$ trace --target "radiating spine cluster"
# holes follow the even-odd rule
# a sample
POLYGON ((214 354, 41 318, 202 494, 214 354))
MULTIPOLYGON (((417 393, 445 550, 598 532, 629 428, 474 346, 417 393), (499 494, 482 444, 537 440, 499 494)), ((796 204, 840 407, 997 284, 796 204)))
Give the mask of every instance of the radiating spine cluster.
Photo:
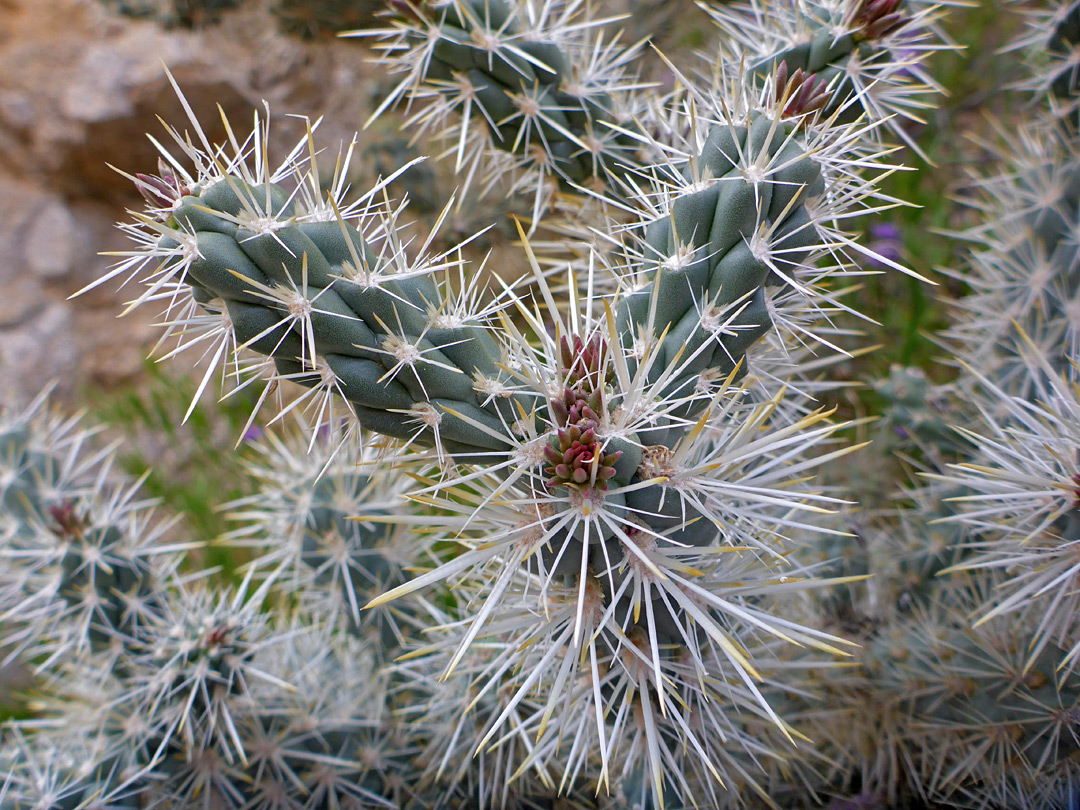
MULTIPOLYGON (((254 589, 250 575, 236 589, 209 582, 205 574, 184 573, 177 563, 187 544, 165 542, 168 524, 153 524, 147 503, 133 499, 138 487, 112 472, 110 450, 95 449, 90 431, 50 413, 43 398, 24 412, 4 415, 0 424, 5 462, 5 573, 0 596, 8 658, 32 669, 42 681, 27 706, 32 715, 7 729, 0 749, 0 795, 5 807, 134 808, 153 806, 301 807, 311 800, 364 808, 384 808, 389 797, 411 798, 416 779, 408 773, 415 750, 394 747, 394 721, 384 710, 387 685, 374 656, 382 644, 330 629, 325 610, 266 610, 272 577, 254 589)), ((319 510, 319 467, 305 466, 294 496, 319 510)), ((293 540, 286 527, 270 522, 259 527, 260 542, 285 547, 293 540)))
POLYGON ((971 452, 939 476, 946 483, 959 488, 954 519, 970 533, 967 545, 975 554, 957 567, 995 571, 1000 577, 998 594, 976 609, 980 624, 1003 614, 1031 624, 1030 665, 1052 644, 1066 650, 1057 668, 1066 680, 1072 675, 1080 648, 1080 629, 1073 615, 1076 541, 1077 407, 1078 314, 1080 259, 1077 156, 1080 152, 1080 130, 1061 110, 1075 104, 1076 85, 1064 80, 1059 58, 1077 42, 1076 18, 1080 4, 1064 1, 1047 14, 1033 17, 1017 46, 1041 46, 1042 57, 1029 60, 1054 74, 1051 82, 1036 78, 1023 85, 1036 91, 1030 116, 1021 126, 1002 179, 982 181, 976 203, 985 219, 968 237, 986 246, 973 253, 971 277, 977 293, 951 336, 959 339, 963 371, 960 382, 979 410, 975 426, 962 432, 971 452), (995 308, 1006 317, 999 321, 979 314, 979 307, 995 308), (971 337, 981 331, 985 348, 974 346, 971 337))
POLYGON ((125 483, 113 473, 111 451, 90 449, 92 432, 80 427, 77 419, 62 419, 48 409, 44 395, 22 412, 0 414, 0 457, 3 512, 0 587, 0 620, 7 631, 5 639, 9 655, 24 656, 45 670, 70 654, 108 653, 115 640, 137 626, 144 612, 152 609, 161 577, 173 567, 178 549, 160 542, 168 525, 155 521, 149 502, 138 499, 138 484, 125 483))

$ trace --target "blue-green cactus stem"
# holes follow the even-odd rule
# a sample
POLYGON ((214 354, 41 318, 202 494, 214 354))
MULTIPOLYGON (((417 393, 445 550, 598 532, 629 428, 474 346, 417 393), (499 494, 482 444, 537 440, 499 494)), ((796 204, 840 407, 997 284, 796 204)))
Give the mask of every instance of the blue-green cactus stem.
POLYGON ((434 30, 438 34, 423 79, 435 91, 452 96, 458 93, 461 81, 469 84, 469 96, 482 108, 493 146, 525 160, 535 159, 530 150, 542 150, 544 167, 558 178, 563 187, 603 184, 611 177, 621 177, 628 167, 637 165, 636 153, 642 141, 609 125, 634 130, 636 125, 618 116, 615 101, 608 92, 582 87, 577 81, 567 53, 559 42, 533 39, 523 32, 516 5, 506 0, 457 0, 446 4, 416 3, 408 11, 421 10, 432 29, 411 31, 410 38, 415 47, 425 47, 434 30))
POLYGON ((829 112, 836 111, 855 97, 856 103, 847 111, 848 115, 858 114, 862 108, 858 102, 859 94, 849 74, 849 63, 872 64, 881 58, 879 40, 906 25, 911 19, 904 9, 904 0, 859 0, 852 4, 813 9, 815 27, 809 38, 787 49, 762 59, 753 66, 753 70, 761 79, 774 74, 779 70, 792 74, 800 71, 819 86, 829 86, 831 91, 823 109, 829 112))
MULTIPOLYGON (((238 344, 273 358, 279 372, 305 385, 318 385, 323 377, 318 365, 321 360, 367 427, 395 437, 410 438, 430 446, 442 441, 457 453, 490 453, 509 449, 508 426, 520 417, 512 396, 490 397, 481 392, 482 382, 499 376, 502 351, 483 323, 466 321, 444 324, 439 318, 441 291, 428 275, 388 274, 358 231, 347 222, 303 220, 282 188, 272 184, 249 186, 236 178, 227 178, 179 200, 165 221, 176 231, 163 237, 162 244, 192 244, 197 255, 186 263, 185 278, 197 300, 222 298, 238 344)), ((172 261, 180 267, 184 261, 179 255, 172 261)))
MULTIPOLYGON (((825 191, 820 168, 799 146, 798 136, 790 137, 795 123, 776 123, 759 113, 745 126, 717 126, 710 131, 701 152, 683 172, 692 189, 673 200, 669 214, 650 223, 644 232, 645 281, 618 305, 616 326, 628 350, 647 332, 646 339, 663 337, 658 360, 649 368, 649 382, 654 383, 674 365, 680 370, 668 386, 672 397, 689 397, 699 376, 707 370, 724 377, 738 367, 745 374, 745 352, 771 328, 767 287, 782 282, 775 269, 787 274, 808 258, 819 238, 805 204, 825 191), (755 183, 747 177, 749 165, 782 167, 755 183), (767 256, 754 248, 768 232, 767 256)), ((675 415, 685 418, 698 414, 704 402, 690 402, 675 415)), ((651 437, 660 444, 678 437, 663 438, 662 431, 651 437)))
POLYGON ((874 383, 874 389, 883 399, 885 424, 902 438, 910 438, 920 445, 937 451, 959 454, 968 448, 968 444, 954 428, 957 409, 947 392, 936 387, 927 377, 923 369, 895 364, 890 368, 889 375, 874 383))

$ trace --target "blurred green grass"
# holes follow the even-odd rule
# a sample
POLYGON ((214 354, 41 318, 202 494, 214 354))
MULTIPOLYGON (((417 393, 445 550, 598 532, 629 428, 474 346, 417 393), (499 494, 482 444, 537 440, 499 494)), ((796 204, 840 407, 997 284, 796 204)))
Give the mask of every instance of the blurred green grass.
POLYGON ((912 126, 909 130, 932 163, 928 165, 908 149, 895 153, 892 160, 914 170, 896 172, 884 182, 882 192, 911 204, 880 215, 880 221, 896 225, 902 237, 901 263, 939 285, 934 287, 891 270, 868 279, 856 302, 857 309, 881 325, 867 330, 868 344, 881 344, 883 348, 862 360, 857 377, 870 380, 882 377, 893 363, 918 366, 939 382, 952 371, 939 362, 941 351, 930 337, 950 324, 947 301, 965 293, 962 286, 938 272, 942 268, 962 268, 967 245, 942 231, 960 231, 971 222, 971 213, 955 200, 971 182, 971 169, 985 170, 988 154, 972 138, 989 134, 991 118, 1005 118, 1018 102, 1008 93, 997 92, 1017 79, 1018 66, 1014 57, 1000 55, 999 50, 1020 30, 1021 18, 995 3, 976 3, 951 9, 944 27, 961 49, 934 55, 929 64, 930 75, 946 90, 935 109, 925 112, 925 124, 912 126))
POLYGON ((159 364, 147 360, 140 380, 113 390, 92 389, 84 392, 81 401, 93 403, 89 415, 93 423, 104 425, 104 440, 120 440, 117 459, 124 472, 134 477, 148 473, 142 489, 145 496, 160 500, 164 514, 181 516, 174 533, 180 540, 208 543, 192 554, 192 561, 202 567, 219 567, 226 578, 232 578, 237 562, 235 553, 212 542, 228 529, 226 519, 220 508, 223 504, 250 493, 251 483, 243 469, 243 451, 235 448, 258 398, 251 388, 217 402, 212 383, 185 423, 183 418, 198 388, 198 379, 186 371, 182 363, 159 364))

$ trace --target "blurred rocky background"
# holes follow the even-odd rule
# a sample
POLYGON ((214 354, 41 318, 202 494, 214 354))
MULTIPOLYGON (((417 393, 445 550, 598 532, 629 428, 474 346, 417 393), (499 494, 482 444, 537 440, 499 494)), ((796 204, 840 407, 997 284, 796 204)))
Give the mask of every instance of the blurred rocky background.
POLYGON ((355 27, 372 27, 377 3, 285 0, 51 0, 0 0, 0 401, 24 401, 54 377, 65 400, 86 389, 111 388, 139 374, 154 336, 150 316, 138 313, 116 320, 122 302, 135 291, 109 283, 71 302, 68 297, 100 277, 117 257, 103 254, 125 250, 125 237, 113 228, 127 208, 141 209, 142 201, 131 182, 107 164, 130 173, 154 169, 157 152, 145 133, 165 137, 158 117, 177 126, 186 120, 164 72, 169 67, 202 122, 220 121, 217 104, 241 131, 250 128, 254 108, 268 102, 275 116, 276 147, 294 143, 304 126, 284 113, 325 117, 319 141, 336 154, 336 145, 363 126, 372 96, 370 54, 358 40, 335 40, 333 19, 355 27))

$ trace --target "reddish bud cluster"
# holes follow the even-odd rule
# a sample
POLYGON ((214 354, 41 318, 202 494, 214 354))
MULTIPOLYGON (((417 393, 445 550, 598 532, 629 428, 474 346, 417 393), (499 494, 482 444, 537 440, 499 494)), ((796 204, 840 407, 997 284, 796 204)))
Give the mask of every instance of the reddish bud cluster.
POLYGON ((564 485, 577 488, 593 487, 606 490, 606 481, 615 475, 614 465, 621 455, 621 451, 605 454, 593 427, 572 426, 558 430, 556 443, 548 444, 544 449, 545 456, 551 465, 545 470, 551 477, 547 482, 549 487, 564 485))
POLYGON ((85 525, 82 515, 77 511, 73 502, 65 500, 62 504, 49 506, 49 512, 54 524, 52 531, 59 537, 66 539, 72 539, 80 535, 85 525))
POLYGON ((775 85, 777 104, 784 104, 782 117, 800 117, 824 108, 828 104, 830 97, 825 80, 818 76, 808 74, 798 67, 789 77, 787 62, 783 60, 777 68, 775 85))
POLYGON ((560 341, 560 368, 566 387, 587 393, 600 390, 603 386, 611 381, 614 373, 607 362, 607 344, 601 337, 594 335, 587 343, 578 336, 574 336, 572 344, 564 335, 560 341))
POLYGON ((561 397, 550 399, 550 411, 558 427, 557 438, 543 449, 550 466, 545 469, 550 477, 546 484, 550 487, 565 485, 576 488, 593 487, 604 490, 608 479, 615 475, 614 465, 621 455, 621 451, 603 454, 602 440, 595 435, 605 411, 604 388, 613 375, 608 363, 606 342, 597 335, 586 341, 575 335, 571 341, 564 336, 560 341, 559 369, 564 385, 561 397))
POLYGON ((576 391, 569 388, 564 388, 562 399, 551 399, 550 404, 550 409, 559 427, 581 424, 584 420, 594 424, 600 424, 600 418, 598 413, 603 407, 602 391, 595 391, 584 398, 576 391))
POLYGON ((182 197, 190 193, 191 189, 185 186, 175 174, 169 165, 159 158, 158 163, 158 177, 139 173, 135 175, 137 188, 147 202, 154 207, 170 207, 182 197))
POLYGON ((891 33, 908 21, 907 16, 899 10, 903 0, 862 0, 856 5, 852 21, 852 28, 856 30, 853 35, 856 40, 868 40, 877 39, 891 33))
POLYGON ((207 650, 214 650, 229 642, 229 638, 232 628, 228 625, 218 625, 208 630, 202 638, 202 647, 207 650))

